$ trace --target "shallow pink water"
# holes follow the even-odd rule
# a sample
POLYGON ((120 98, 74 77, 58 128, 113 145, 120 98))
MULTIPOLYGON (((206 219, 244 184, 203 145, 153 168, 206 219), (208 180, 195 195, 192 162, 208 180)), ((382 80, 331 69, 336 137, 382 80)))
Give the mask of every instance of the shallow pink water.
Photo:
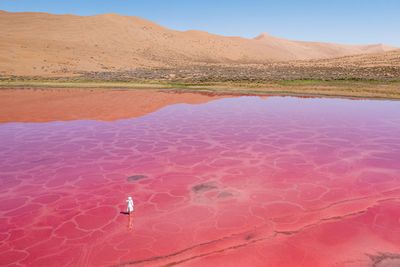
POLYGON ((140 118, 112 122, 84 121, 41 123, 0 123, 0 265, 25 266, 77 266, 152 265, 181 264, 185 266, 371 266, 400 263, 400 102, 321 99, 240 97, 220 100, 200 105, 174 105, 140 118), (132 217, 119 213, 125 209, 125 198, 132 195, 137 207, 132 217), (147 176, 138 180, 126 178, 136 175, 147 176))

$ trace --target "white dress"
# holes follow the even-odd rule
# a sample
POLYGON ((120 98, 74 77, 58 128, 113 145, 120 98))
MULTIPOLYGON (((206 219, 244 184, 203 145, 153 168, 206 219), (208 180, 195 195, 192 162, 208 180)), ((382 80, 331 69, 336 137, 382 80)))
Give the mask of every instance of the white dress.
POLYGON ((134 204, 132 199, 129 199, 125 202, 127 202, 127 212, 129 213, 134 211, 134 204))

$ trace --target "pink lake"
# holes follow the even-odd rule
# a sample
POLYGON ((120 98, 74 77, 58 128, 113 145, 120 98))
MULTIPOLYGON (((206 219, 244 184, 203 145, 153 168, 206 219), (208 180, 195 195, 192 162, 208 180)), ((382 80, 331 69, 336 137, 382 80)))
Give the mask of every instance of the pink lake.
POLYGON ((0 123, 0 266, 235 266, 320 267, 400 266, 400 102, 392 101, 296 98, 292 97, 238 97, 221 99, 198 105, 181 104, 171 105, 142 117, 109 122, 85 120, 39 123, 0 123), (136 209, 132 217, 123 214, 126 196, 133 196, 136 209))

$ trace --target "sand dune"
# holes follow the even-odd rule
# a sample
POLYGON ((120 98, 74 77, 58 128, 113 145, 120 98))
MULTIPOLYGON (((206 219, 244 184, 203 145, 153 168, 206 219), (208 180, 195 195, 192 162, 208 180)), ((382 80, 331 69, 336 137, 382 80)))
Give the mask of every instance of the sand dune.
POLYGON ((286 55, 290 55, 290 60, 303 60, 318 59, 335 58, 344 56, 364 54, 377 53, 394 50, 395 48, 383 44, 365 45, 348 45, 328 43, 318 42, 309 42, 288 40, 272 36, 266 33, 263 33, 255 38, 255 39, 263 43, 271 49, 279 49, 285 51, 286 55))
POLYGON ((399 49, 389 51, 369 54, 354 55, 336 58, 321 59, 305 61, 300 61, 295 63, 296 65, 300 66, 307 65, 322 66, 326 66, 349 67, 365 68, 370 67, 386 67, 399 69, 400 65, 400 49, 399 49))
POLYGON ((301 60, 331 58, 357 54, 372 53, 387 51, 393 48, 382 45, 355 46, 321 43, 291 41, 263 34, 254 39, 219 36, 200 31, 177 31, 168 29, 146 20, 138 18, 111 14, 84 17, 71 15, 55 15, 43 13, 18 13, 0 12, 0 74, 7 75, 70 75, 76 73, 91 71, 119 71, 145 67, 158 67, 181 66, 186 64, 207 63, 263 63, 279 61, 301 60))

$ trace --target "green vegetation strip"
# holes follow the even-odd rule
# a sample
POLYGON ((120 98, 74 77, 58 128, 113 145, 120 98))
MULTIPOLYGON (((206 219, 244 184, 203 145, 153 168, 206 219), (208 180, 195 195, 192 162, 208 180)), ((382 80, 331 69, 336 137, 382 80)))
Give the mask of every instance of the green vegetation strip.
POLYGON ((321 80, 294 80, 263 82, 259 81, 253 82, 244 81, 234 82, 208 82, 206 83, 171 81, 94 81, 79 79, 71 79, 65 78, 61 79, 51 79, 47 80, 35 79, 0 79, 0 88, 86 88, 131 89, 168 89, 183 92, 197 92, 219 94, 260 94, 308 96, 370 98, 387 99, 400 99, 400 81, 392 81, 388 82, 372 80, 331 80, 327 81, 321 80))

